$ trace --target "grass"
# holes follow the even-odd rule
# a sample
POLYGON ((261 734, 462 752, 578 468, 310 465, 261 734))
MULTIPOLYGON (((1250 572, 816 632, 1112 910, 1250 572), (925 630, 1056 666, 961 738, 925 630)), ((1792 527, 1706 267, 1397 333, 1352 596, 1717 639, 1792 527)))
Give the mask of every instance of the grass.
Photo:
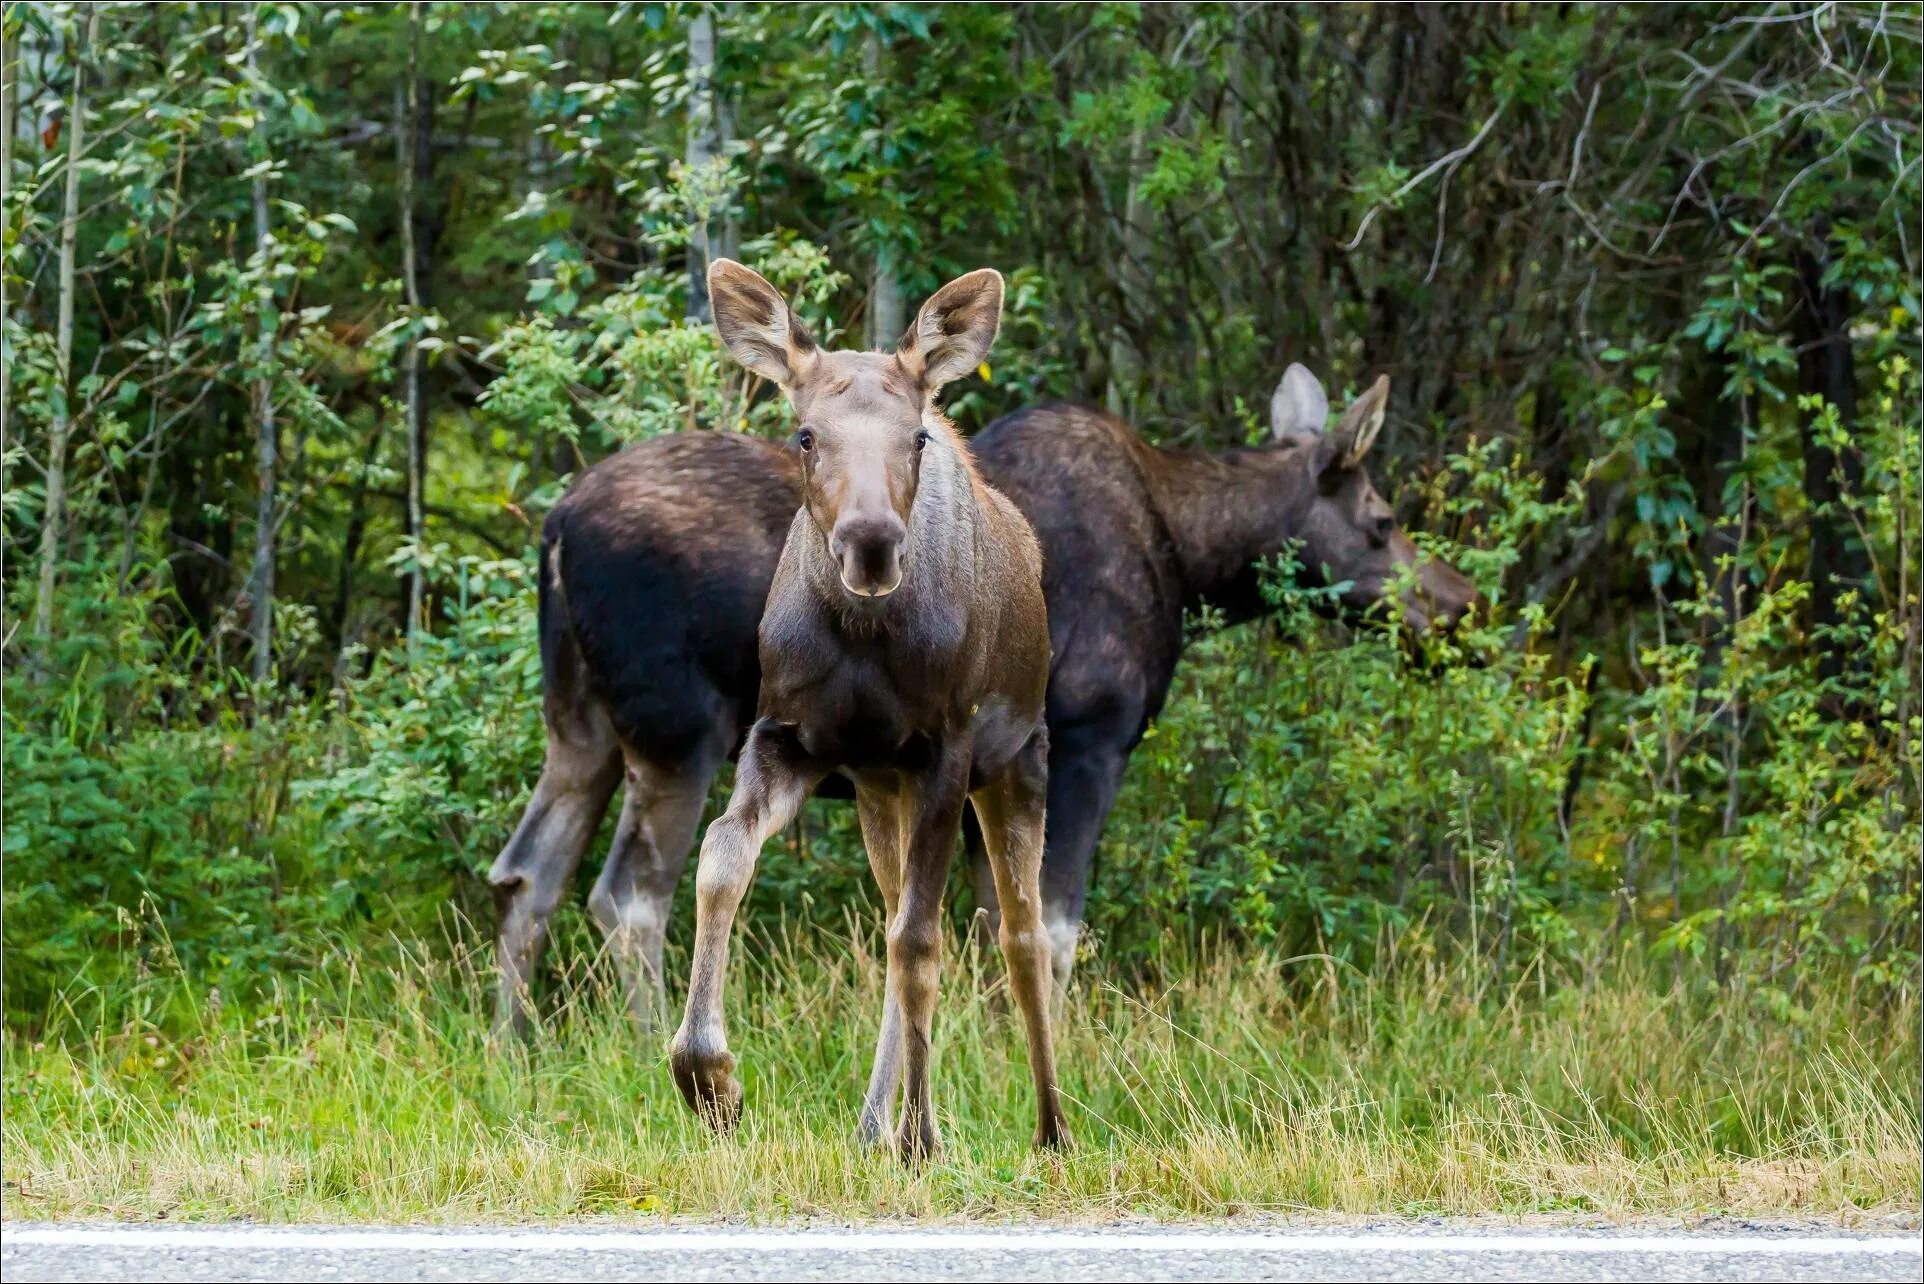
POLYGON ((1627 956, 1585 978, 1528 974, 1500 991, 1466 963, 1404 963, 1398 972, 1362 976, 1330 961, 1218 953, 1166 990, 1128 992, 1087 975, 1057 1036, 1078 1146, 1063 1158, 1028 1153, 1032 1104, 1019 1033, 998 992, 999 963, 962 950, 949 969, 937 1024, 937 1101, 948 1144, 941 1159, 913 1173, 851 1142, 883 980, 869 954, 829 940, 739 946, 729 1030, 748 1085, 744 1127, 731 1139, 707 1136, 673 1090, 660 1036, 637 1039, 593 964, 572 971, 531 1047, 493 1056, 485 1026, 486 958, 396 948, 391 966, 343 961, 243 1012, 175 973, 73 996, 48 1033, 5 1035, 5 1211, 8 1216, 446 1222, 622 1215, 633 1217, 1183 1218, 1257 1212, 1587 1212, 1618 1216, 1710 1214, 1841 1217, 1917 1209, 1921 1191, 1916 998, 1878 1006, 1837 991, 1790 1019, 1770 1019, 1740 994, 1681 994, 1664 968, 1627 956))

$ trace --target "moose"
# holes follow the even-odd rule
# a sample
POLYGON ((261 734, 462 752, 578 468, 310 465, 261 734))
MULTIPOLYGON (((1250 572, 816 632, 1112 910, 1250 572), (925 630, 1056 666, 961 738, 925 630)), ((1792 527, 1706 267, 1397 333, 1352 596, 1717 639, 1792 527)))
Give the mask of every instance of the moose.
MULTIPOLYGON (((772 440, 707 430, 659 437, 624 449, 583 472, 543 524, 538 606, 547 755, 525 814, 489 873, 498 904, 498 1026, 524 1025, 531 973, 556 910, 618 784, 625 798, 610 850, 588 907, 624 966, 634 1014, 646 1025, 662 993, 661 955, 670 903, 693 843, 709 784, 753 723, 761 675, 756 633, 782 548, 802 499, 802 468, 796 450, 772 440)), ((1291 364, 1272 395, 1268 441, 1216 453, 1156 446, 1104 411, 1060 403, 1019 410, 992 423, 970 441, 980 474, 1024 513, 1040 541, 1052 660, 1046 699, 1049 756, 1041 905, 1058 991, 1070 980, 1094 850, 1131 752, 1163 705, 1184 643, 1183 614, 1209 602, 1232 624, 1261 612, 1259 563, 1296 544, 1306 574, 1344 585, 1345 610, 1392 609, 1410 631, 1450 627, 1475 605, 1474 587, 1445 561, 1420 553, 1371 482, 1366 461, 1386 414, 1388 381, 1380 377, 1329 427, 1329 400, 1315 375, 1291 364)), ((996 914, 993 873, 970 835, 978 904, 996 914)), ((846 791, 840 776, 827 777, 819 793, 846 791)))
MULTIPOLYGON (((941 906, 966 799, 975 813, 1002 910, 1000 941, 1026 1032, 1036 1091, 1038 1147, 1066 1143, 1049 1030, 1049 949, 1039 910, 1048 742, 1043 709, 1050 657, 1039 546, 1018 508, 981 479, 958 432, 935 405, 937 391, 982 363, 1000 325, 1003 292, 1001 276, 988 268, 957 278, 928 299, 894 354, 823 351, 770 283, 741 264, 719 258, 707 272, 716 328, 738 362, 783 389, 796 414, 803 496, 780 552, 759 630, 760 696, 727 808, 707 829, 698 862, 695 946, 685 1017, 670 1047, 673 1076, 684 1097, 716 1129, 733 1128, 742 1105, 721 1011, 731 923, 765 841, 791 820, 822 777, 837 770, 852 782, 867 855, 887 910, 887 990, 874 1080, 893 1089, 898 1058, 904 1087, 897 1145, 904 1159, 921 1160, 940 1145, 930 1099, 929 1050, 939 967, 941 906)), ((873 1137, 892 1102, 873 1090, 863 1110, 863 1132, 873 1137)))

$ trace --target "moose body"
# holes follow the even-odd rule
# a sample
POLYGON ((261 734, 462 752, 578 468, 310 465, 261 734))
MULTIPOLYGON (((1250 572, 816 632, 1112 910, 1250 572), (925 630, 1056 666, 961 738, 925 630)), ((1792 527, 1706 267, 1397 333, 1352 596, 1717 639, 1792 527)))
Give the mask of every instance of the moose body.
MULTIPOLYGON (((524 1020, 527 969, 626 763, 628 795, 607 864, 589 902, 629 969, 641 1014, 657 992, 668 904, 692 843, 706 785, 752 721, 758 680, 751 603, 765 597, 801 495, 799 468, 779 444, 709 431, 653 440, 620 452, 587 471, 550 515, 544 529, 541 625, 549 754, 528 812, 491 872, 501 911, 499 1020, 524 1020)), ((1182 614, 1207 601, 1232 621, 1260 611, 1258 564, 1296 542, 1305 568, 1350 585, 1345 604, 1359 610, 1386 599, 1407 567, 1413 579, 1395 605, 1411 629, 1450 624, 1470 607, 1474 589, 1447 563, 1419 555, 1362 467, 1381 420, 1388 387, 1380 379, 1327 431, 1328 401, 1313 374, 1292 365, 1273 394, 1269 443, 1217 453, 1159 448, 1104 411, 1063 404, 1020 410, 983 429, 970 444, 981 475, 1026 515, 1041 546, 1052 659, 1046 699, 1048 804, 1041 893, 1057 986, 1069 981, 1094 851, 1132 750, 1164 703, 1183 645, 1182 614)), ((994 880, 978 844, 974 866, 980 904, 995 908, 994 880)))
POLYGON ((1027 1035, 1037 1098, 1037 1145, 1065 1142, 1049 1027, 1049 941, 1042 929, 1040 890, 1047 760, 1044 704, 1049 658, 1039 547, 1018 508, 977 476, 966 445, 933 403, 936 390, 981 362, 999 325, 1003 282, 987 270, 954 280, 926 302, 897 353, 825 353, 818 349, 768 282, 738 264, 719 259, 708 273, 717 329, 738 361, 782 386, 797 414, 802 498, 782 546, 759 629, 760 695, 729 804, 704 837, 698 869, 696 934, 686 1015, 670 1049, 674 1078, 687 1100, 716 1128, 733 1127, 742 1102, 722 1021, 723 976, 732 922, 766 838, 788 823, 823 776, 838 771, 853 783, 870 864, 888 910, 887 990, 863 1132, 878 1139, 899 1078, 904 1089, 896 1142, 905 1158, 920 1159, 939 1144, 931 1102, 929 1052, 939 963, 941 906, 965 802, 973 806, 1003 911, 1000 940, 1027 1035))

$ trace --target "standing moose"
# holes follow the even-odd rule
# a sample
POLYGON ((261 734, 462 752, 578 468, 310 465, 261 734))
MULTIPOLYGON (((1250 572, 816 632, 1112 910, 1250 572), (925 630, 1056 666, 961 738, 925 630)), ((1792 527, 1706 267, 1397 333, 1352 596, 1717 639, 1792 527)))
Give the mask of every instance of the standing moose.
MULTIPOLYGON (((713 778, 753 721, 760 674, 756 631, 804 487, 799 452, 763 438, 703 430, 649 439, 605 459, 581 475, 544 523, 538 594, 547 756, 524 816, 488 875, 498 900, 498 1025, 520 1029, 525 1021, 532 971, 557 909, 618 784, 626 787, 611 850, 587 902, 627 975, 636 1018, 651 1023, 662 994, 661 957, 670 906, 713 778)), ((1291 365, 1273 395, 1269 442, 1216 453, 1157 447, 1102 411, 1063 403, 1018 411, 991 424, 971 444, 981 473, 1024 512, 1040 541, 1052 653, 1047 701, 1049 794, 1043 867, 1043 911, 1058 987, 1070 979, 1092 856, 1131 751, 1164 703, 1184 643, 1183 614, 1207 601, 1233 623, 1261 610, 1258 564, 1295 543, 1307 571, 1348 586, 1345 607, 1391 606, 1412 631, 1453 624, 1474 602, 1473 586, 1446 562, 1419 552, 1374 487, 1365 463, 1385 412, 1387 385, 1381 378, 1331 426, 1323 386, 1303 366, 1291 365)), ((976 853, 978 899, 992 906, 995 887, 984 853, 976 853)), ((848 788, 839 776, 827 777, 820 792, 848 788)))
POLYGON ((994 270, 971 272, 926 301, 896 353, 822 352, 773 286, 743 265, 718 259, 707 274, 718 332, 737 361, 783 388, 797 414, 802 500, 779 556, 759 630, 759 715, 747 734, 730 803, 703 838, 697 876, 697 925, 686 1014, 670 1048, 673 1077, 686 1099, 718 1130, 734 1126, 742 1103, 722 1023, 723 984, 731 925, 765 840, 789 822, 823 776, 838 771, 852 781, 868 857, 888 911, 886 1000, 862 1132, 876 1138, 893 1100, 899 1065, 904 1087, 896 1144, 905 1160, 925 1158, 939 1143, 930 1094, 929 1051, 939 969, 941 905, 966 799, 974 808, 1001 909, 1000 940, 1025 1028, 1035 1083, 1038 1147, 1067 1142, 1055 1080, 1048 997, 1050 950, 1039 903, 1048 753, 1044 706, 1050 642, 1041 585, 1041 552, 1021 511, 977 475, 966 445, 935 404, 936 392, 982 362, 999 327, 1004 283, 994 270))

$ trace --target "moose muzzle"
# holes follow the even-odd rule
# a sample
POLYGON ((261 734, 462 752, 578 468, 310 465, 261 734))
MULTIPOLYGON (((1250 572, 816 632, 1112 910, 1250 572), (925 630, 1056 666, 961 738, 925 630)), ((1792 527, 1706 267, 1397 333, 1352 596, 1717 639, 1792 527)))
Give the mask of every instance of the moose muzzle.
POLYGON ((836 522, 829 540, 830 551, 837 561, 842 584, 850 593, 860 597, 879 598, 887 596, 899 586, 902 578, 902 551, 907 532, 903 521, 891 511, 878 514, 851 515, 836 522))

